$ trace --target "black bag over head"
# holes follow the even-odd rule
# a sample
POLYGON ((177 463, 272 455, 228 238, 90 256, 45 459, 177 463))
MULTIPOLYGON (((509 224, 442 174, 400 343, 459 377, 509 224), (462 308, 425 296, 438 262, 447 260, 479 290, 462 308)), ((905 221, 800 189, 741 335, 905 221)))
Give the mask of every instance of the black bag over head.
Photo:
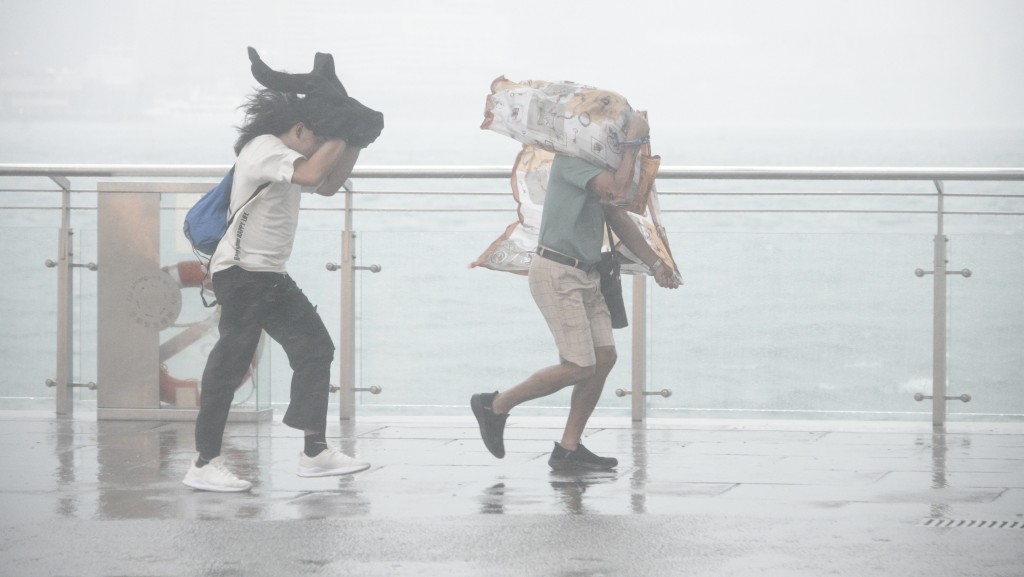
POLYGON ((333 56, 328 53, 315 53, 313 69, 308 73, 289 73, 273 70, 264 62, 254 48, 248 47, 252 76, 266 88, 282 92, 303 95, 298 105, 305 120, 316 135, 328 138, 342 138, 350 145, 363 148, 374 142, 383 130, 383 114, 368 107, 350 96, 336 74, 333 56))

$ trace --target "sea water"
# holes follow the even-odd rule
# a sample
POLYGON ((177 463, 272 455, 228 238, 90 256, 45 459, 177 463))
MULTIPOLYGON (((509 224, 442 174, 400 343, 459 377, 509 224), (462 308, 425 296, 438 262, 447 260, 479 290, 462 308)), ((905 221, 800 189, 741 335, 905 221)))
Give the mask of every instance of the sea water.
MULTIPOLYGON (((655 416, 744 415, 927 419, 930 405, 913 401, 914 393, 930 394, 932 362, 932 280, 915 276, 915 268, 931 269, 935 218, 935 199, 932 183, 735 183, 664 181, 658 183, 671 243, 686 285, 670 292, 647 280, 647 388, 672 390, 670 398, 652 397, 648 403, 655 416), (870 196, 840 198, 703 196, 678 192, 829 192, 866 191, 870 196), (895 197, 896 192, 920 193, 920 197, 895 197), (777 208, 820 212, 778 213, 777 208), (732 212, 739 208, 769 212, 732 212)), ((470 394, 508 388, 558 357, 522 276, 467 267, 515 218, 515 203, 504 180, 411 181, 356 179, 357 190, 388 193, 356 196, 357 264, 380 264, 382 273, 357 273, 357 386, 381 386, 382 395, 359 394, 360 412, 464 415, 470 394)), ((949 216, 945 222, 951 270, 972 269, 972 277, 949 276, 949 394, 971 394, 971 404, 950 403, 952 418, 1019 419, 1024 415, 1024 217, 949 216)), ((1024 166, 1024 137, 1014 132, 947 130, 679 130, 656 132, 654 143, 664 166, 1024 166)), ((42 262, 55 257, 59 211, 35 208, 60 202, 45 179, 8 179, 0 202, 0 246, 7 275, 0 340, 0 404, 53 395, 42 383, 55 375, 56 273, 42 262)), ((216 122, 56 123, 0 124, 0 141, 19 145, 4 152, 6 162, 42 164, 230 164, 233 131, 220 119, 216 122)), ((519 145, 469 126, 438 135, 433 127, 400 127, 364 152, 361 165, 511 165, 519 145)), ((326 262, 339 262, 343 197, 306 199, 289 271, 317 306, 337 344, 340 332, 339 273, 326 271, 326 262)), ((95 381, 96 273, 75 269, 75 381, 95 381)), ((290 368, 281 350, 271 343, 265 350, 255 396, 247 383, 236 400, 263 398, 278 406, 287 402, 290 368)), ((632 333, 616 330, 619 361, 609 378, 598 413, 628 415, 630 398, 614 396, 614 389, 631 389, 632 333)), ((95 195, 75 193, 73 221, 76 262, 96 260, 95 195)), ((191 259, 176 226, 189 199, 164 198, 163 264, 191 259)), ((198 378, 215 332, 167 363, 176 378, 198 378)), ((947 210, 1024 212, 1022 199, 992 198, 973 202, 953 197, 947 210)), ((1022 193, 1020 184, 947 183, 947 192, 1022 193)), ((208 315, 194 289, 185 292, 179 325, 197 321, 208 315)), ((521 412, 560 413, 569 400, 567 390, 523 407, 521 412)), ((94 179, 72 179, 76 189, 94 190, 94 179)), ((82 402, 95 402, 95 392, 79 391, 82 402)), ((624 283, 628 303, 635 287, 628 276, 624 283)), ((171 327, 160 336, 164 341, 182 328, 171 327)))

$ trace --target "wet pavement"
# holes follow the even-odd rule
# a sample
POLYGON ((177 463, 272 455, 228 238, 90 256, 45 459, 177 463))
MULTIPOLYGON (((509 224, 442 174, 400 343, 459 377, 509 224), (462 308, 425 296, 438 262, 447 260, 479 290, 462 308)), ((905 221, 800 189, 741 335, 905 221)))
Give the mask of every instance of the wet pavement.
POLYGON ((332 423, 327 436, 347 451, 373 464, 370 470, 350 477, 310 479, 294 475, 302 437, 278 422, 228 424, 224 453, 231 469, 255 484, 250 493, 222 494, 197 492, 180 484, 193 456, 191 423, 98 421, 88 412, 64 421, 44 412, 0 411, 0 453, 6 469, 0 479, 0 576, 293 576, 297 575, 438 576, 686 576, 964 575, 1024 576, 1024 424, 953 423, 936 433, 928 422, 657 420, 639 429, 623 419, 595 419, 584 441, 590 450, 621 460, 616 471, 575 475, 551 472, 546 463, 554 439, 560 438, 560 418, 511 417, 506 436, 507 458, 497 461, 484 449, 471 416, 454 418, 364 417, 351 424, 332 423))

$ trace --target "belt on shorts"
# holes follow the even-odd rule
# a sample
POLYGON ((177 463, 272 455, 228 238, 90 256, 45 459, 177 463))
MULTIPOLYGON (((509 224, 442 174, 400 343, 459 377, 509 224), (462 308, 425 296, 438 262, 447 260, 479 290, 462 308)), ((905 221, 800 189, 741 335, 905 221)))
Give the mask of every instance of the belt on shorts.
POLYGON ((576 268, 588 273, 595 269, 595 265, 563 254, 544 247, 539 246, 536 253, 539 256, 557 263, 576 268))

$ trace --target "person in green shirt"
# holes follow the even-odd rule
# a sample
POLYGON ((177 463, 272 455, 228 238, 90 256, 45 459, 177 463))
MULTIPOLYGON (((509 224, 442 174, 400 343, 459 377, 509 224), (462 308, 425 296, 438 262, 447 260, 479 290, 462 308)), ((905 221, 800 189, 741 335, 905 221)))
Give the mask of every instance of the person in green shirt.
MULTIPOLYGON (((549 459, 550 468, 557 470, 603 470, 615 468, 619 462, 614 458, 595 455, 580 443, 584 429, 600 397, 606 379, 617 359, 612 332, 611 317, 600 289, 600 276, 595 267, 600 259, 606 221, 631 252, 652 268, 657 284, 672 289, 679 287, 674 272, 650 247, 624 208, 602 203, 602 199, 624 197, 631 183, 639 147, 631 144, 624 152, 622 161, 614 172, 594 166, 583 160, 557 154, 552 165, 544 204, 536 258, 531 261, 529 280, 531 292, 555 339, 560 358, 559 364, 540 369, 522 382, 505 391, 473 394, 470 405, 478 422, 485 446, 495 457, 503 458, 505 454, 503 434, 509 411, 521 403, 549 395, 568 386, 574 386, 567 421, 561 440, 556 442, 549 459)), ((639 141, 649 135, 649 125, 641 115, 635 115, 626 130, 626 142, 639 141)))

